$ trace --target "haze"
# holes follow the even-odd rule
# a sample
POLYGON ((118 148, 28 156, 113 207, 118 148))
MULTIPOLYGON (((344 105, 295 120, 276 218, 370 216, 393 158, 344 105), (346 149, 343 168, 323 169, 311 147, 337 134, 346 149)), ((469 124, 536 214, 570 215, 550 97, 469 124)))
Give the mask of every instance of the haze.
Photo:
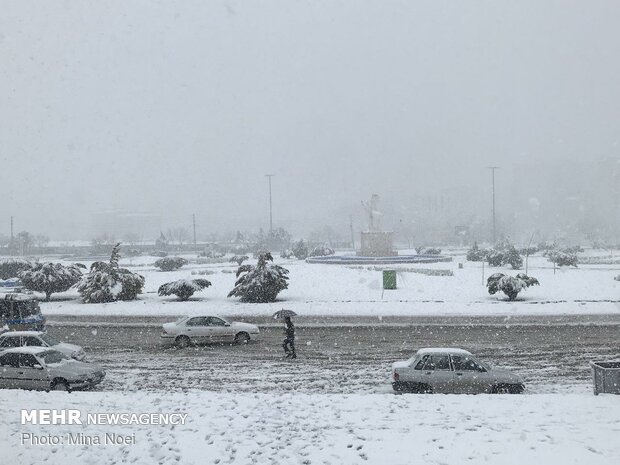
POLYGON ((488 231, 491 209, 491 165, 496 165, 497 205, 504 233, 520 238, 537 229, 553 235, 582 224, 581 237, 593 231, 618 238, 620 210, 620 28, 619 1, 479 1, 457 2, 429 1, 83 1, 2 2, 0 21, 0 154, 2 169, 0 230, 8 236, 11 216, 15 217, 15 231, 26 230, 60 240, 89 239, 104 231, 95 223, 98 212, 148 212, 161 218, 151 229, 135 232, 154 239, 161 229, 190 225, 194 213, 201 234, 270 228, 267 174, 273 174, 273 222, 300 237, 327 224, 346 235, 351 215, 358 231, 366 226, 360 203, 379 193, 386 229, 412 228, 416 237, 432 242, 433 231, 424 228, 431 222, 446 230, 462 224, 488 231))

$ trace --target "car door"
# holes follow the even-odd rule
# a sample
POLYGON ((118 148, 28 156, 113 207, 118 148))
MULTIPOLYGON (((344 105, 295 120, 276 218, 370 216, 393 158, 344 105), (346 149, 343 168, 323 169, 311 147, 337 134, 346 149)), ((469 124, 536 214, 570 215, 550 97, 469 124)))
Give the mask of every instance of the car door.
POLYGON ((19 369, 18 373, 21 387, 27 389, 34 389, 38 390, 47 389, 49 386, 48 372, 32 354, 19 354, 19 369))
POLYGON ((214 342, 228 342, 234 340, 234 332, 231 325, 226 322, 220 318, 216 317, 208 317, 207 320, 209 326, 211 330, 211 337, 214 342))
POLYGON ((453 381, 453 372, 451 367, 449 355, 446 353, 439 353, 435 354, 431 354, 426 361, 422 370, 422 382, 429 385, 434 392, 444 393, 451 392, 453 381))
POLYGON ((202 343, 209 342, 212 336, 212 328, 208 324, 206 317, 193 317, 185 322, 186 329, 185 327, 186 335, 188 336, 196 342, 202 343))
POLYGON ((451 354, 451 358, 454 369, 455 378, 454 383, 454 392, 474 394, 479 393, 488 392, 490 388, 490 377, 486 370, 473 356, 464 354, 451 354))
POLYGON ((0 386, 3 388, 21 388, 21 382, 19 372, 19 354, 15 353, 8 353, 0 356, 0 386))

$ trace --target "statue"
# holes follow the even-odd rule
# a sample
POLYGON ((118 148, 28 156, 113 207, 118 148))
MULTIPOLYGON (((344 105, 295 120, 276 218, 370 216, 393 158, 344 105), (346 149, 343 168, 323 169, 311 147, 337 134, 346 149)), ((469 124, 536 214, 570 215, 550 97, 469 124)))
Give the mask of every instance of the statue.
POLYGON ((379 195, 373 194, 371 198, 370 202, 366 202, 362 201, 362 204, 369 216, 369 231, 381 231, 381 223, 380 221, 382 214, 378 209, 379 195))

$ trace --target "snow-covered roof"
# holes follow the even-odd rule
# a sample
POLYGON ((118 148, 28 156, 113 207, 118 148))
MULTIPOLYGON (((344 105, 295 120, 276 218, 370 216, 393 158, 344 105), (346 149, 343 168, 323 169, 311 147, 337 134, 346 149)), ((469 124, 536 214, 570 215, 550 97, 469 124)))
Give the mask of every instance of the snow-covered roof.
POLYGON ((9 353, 14 353, 31 354, 35 355, 52 350, 54 350, 46 347, 28 346, 26 347, 22 347, 10 348, 5 350, 1 352, 2 354, 9 353))
POLYGON ((471 353, 463 349, 455 348, 423 348, 418 350, 417 354, 421 355, 442 353, 440 354, 450 353, 455 354, 472 355, 471 353))
POLYGON ((45 333, 46 332, 38 331, 8 331, 0 335, 0 337, 11 336, 39 336, 45 333))

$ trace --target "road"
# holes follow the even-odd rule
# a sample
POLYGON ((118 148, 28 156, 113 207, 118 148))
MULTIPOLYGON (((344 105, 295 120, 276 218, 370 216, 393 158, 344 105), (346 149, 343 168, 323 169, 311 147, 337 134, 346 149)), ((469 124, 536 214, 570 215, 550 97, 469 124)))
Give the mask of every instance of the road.
POLYGON ((390 391, 390 370, 392 361, 409 358, 420 347, 444 346, 465 348, 491 364, 515 370, 524 377, 529 392, 551 392, 590 389, 591 377, 589 361, 620 358, 620 316, 606 315, 585 317, 466 318, 462 317, 424 318, 308 318, 297 321, 298 360, 282 359, 282 327, 267 319, 255 319, 261 326, 261 340, 247 345, 207 345, 182 349, 164 346, 159 336, 162 322, 167 318, 113 317, 101 318, 53 317, 48 331, 57 338, 83 345, 89 360, 102 365, 108 374, 100 390, 157 390, 180 391, 188 389, 257 392, 288 391, 338 393, 390 391))

